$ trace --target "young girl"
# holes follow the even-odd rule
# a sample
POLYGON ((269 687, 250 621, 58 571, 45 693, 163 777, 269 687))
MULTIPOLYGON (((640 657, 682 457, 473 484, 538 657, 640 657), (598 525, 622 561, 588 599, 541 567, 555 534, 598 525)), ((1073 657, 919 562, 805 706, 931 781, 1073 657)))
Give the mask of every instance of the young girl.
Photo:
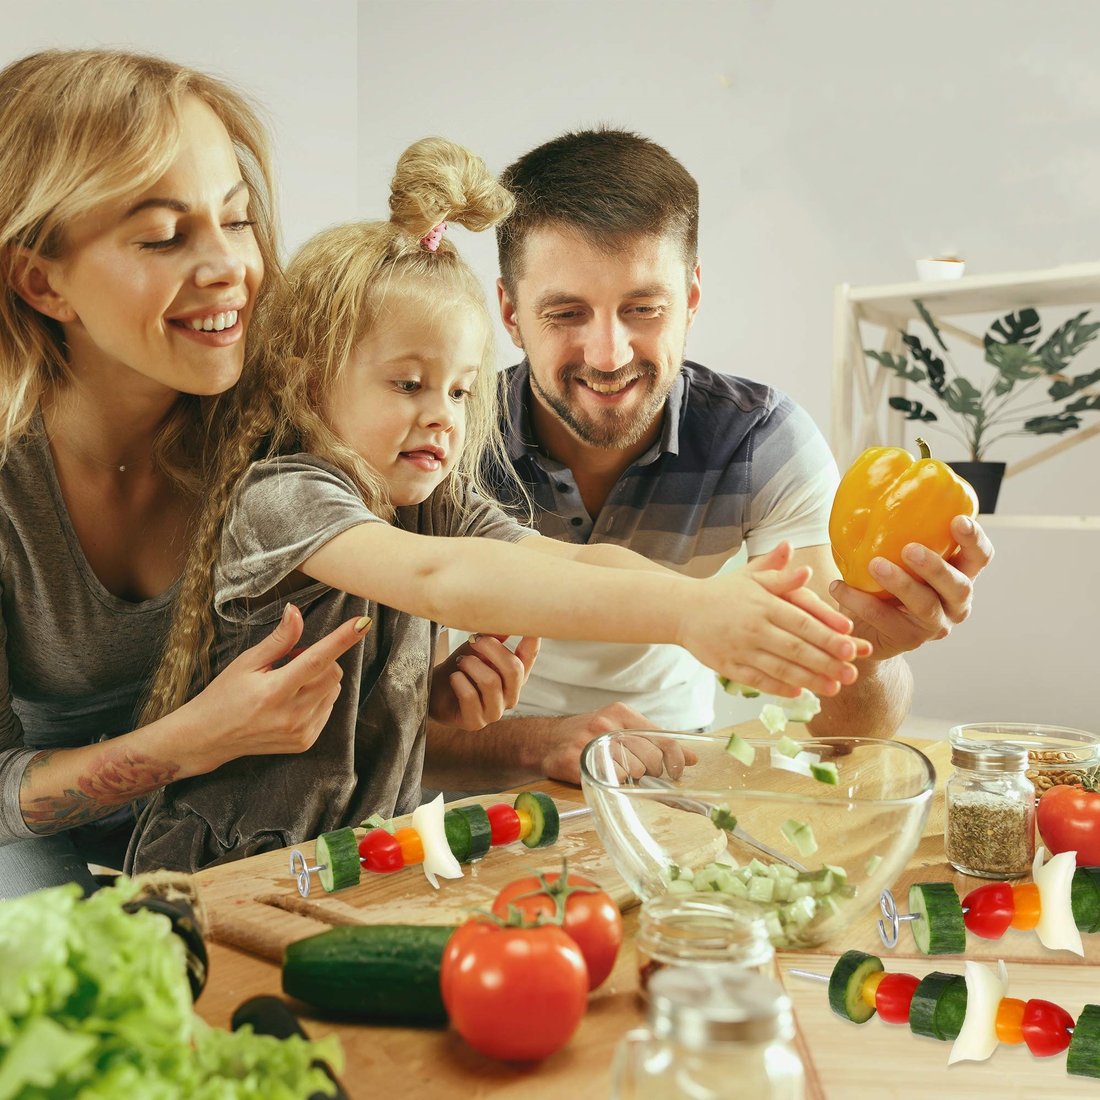
POLYGON ((94 889, 87 862, 119 866, 132 828, 131 802, 173 779, 200 773, 244 752, 284 751, 319 732, 339 687, 334 657, 359 639, 350 623, 298 667, 269 671, 298 640, 301 618, 291 611, 285 624, 179 710, 136 730, 137 712, 162 642, 204 476, 203 454, 231 429, 217 395, 234 385, 245 366, 245 334, 262 297, 262 275, 276 267, 267 134, 244 98, 221 82, 158 58, 106 50, 35 53, 0 70, 0 898, 71 880, 94 889))
POLYGON ((194 867, 296 842, 368 816, 406 813, 418 805, 435 623, 486 633, 680 643, 725 676, 789 695, 804 686, 828 695, 855 678, 850 623, 802 588, 809 571, 785 569, 786 548, 751 568, 705 581, 679 577, 617 547, 569 545, 534 535, 492 504, 492 488, 480 482, 486 448, 501 447, 488 313, 480 286, 446 236, 447 222, 482 230, 508 214, 512 200, 471 153, 442 139, 427 139, 405 151, 392 183, 390 221, 336 227, 320 233, 294 258, 270 315, 261 370, 235 394, 244 414, 239 435, 217 471, 151 703, 151 716, 173 709, 185 697, 219 620, 213 667, 218 667, 247 641, 249 632, 275 622, 288 596, 304 609, 307 638, 354 613, 374 620, 362 649, 343 657, 343 692, 324 731, 305 756, 240 759, 207 776, 171 785, 151 802, 130 848, 132 867, 194 867))

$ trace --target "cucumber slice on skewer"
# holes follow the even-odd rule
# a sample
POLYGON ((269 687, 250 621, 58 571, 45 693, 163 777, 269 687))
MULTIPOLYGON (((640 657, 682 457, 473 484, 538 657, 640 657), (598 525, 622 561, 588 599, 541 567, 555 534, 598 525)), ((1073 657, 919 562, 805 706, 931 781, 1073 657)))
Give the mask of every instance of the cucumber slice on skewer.
POLYGON ((930 1037, 943 1041, 953 1040, 961 1029, 962 1020, 965 1014, 966 997, 965 980, 959 975, 940 972, 930 972, 920 983, 914 993, 910 1008, 909 1023, 914 1034, 930 1037), (962 1000, 960 1012, 957 991, 951 992, 957 986, 961 987, 962 1000))
POLYGON ((909 911, 919 918, 911 922, 914 939, 919 949, 925 954, 960 954, 966 951, 966 931, 961 903, 953 884, 942 883, 918 883, 910 887, 908 898, 909 911))
POLYGON ((862 999, 863 984, 870 974, 884 970, 882 962, 878 957, 856 950, 849 950, 837 960, 830 977, 828 994, 830 1006, 835 1013, 845 1019, 855 1023, 864 1023, 875 1014, 875 1009, 862 999))
POLYGON ((540 791, 525 791, 518 795, 514 803, 514 809, 524 811, 531 816, 532 828, 529 834, 523 838, 523 844, 530 848, 542 847, 554 844, 558 840, 560 822, 557 808, 551 797, 540 791))
POLYGON ((1093 1004, 1086 1004, 1075 1024, 1067 1053, 1066 1071, 1070 1074, 1100 1078, 1100 1006, 1093 1004))
POLYGON ((319 881, 326 891, 330 892, 359 884, 361 868, 356 837, 353 828, 348 827, 322 834, 316 839, 315 850, 319 881))
POLYGON ((448 845, 456 859, 464 864, 484 857, 491 845, 491 826, 485 809, 477 804, 448 810, 444 815, 444 827, 448 845))
POLYGON ((1092 867, 1078 867, 1074 873, 1071 882, 1071 904, 1074 921, 1080 932, 1093 933, 1100 931, 1100 868, 1092 867))

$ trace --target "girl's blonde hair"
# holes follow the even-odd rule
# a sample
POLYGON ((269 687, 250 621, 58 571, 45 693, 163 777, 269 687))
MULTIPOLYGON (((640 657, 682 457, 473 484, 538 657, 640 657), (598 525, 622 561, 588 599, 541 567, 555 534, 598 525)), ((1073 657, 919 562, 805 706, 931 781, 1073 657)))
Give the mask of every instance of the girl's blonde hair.
MULTIPOLYGON (((222 81, 158 57, 111 50, 46 51, 27 56, 0 70, 0 462, 26 432, 40 399, 52 388, 65 386, 71 375, 61 326, 26 304, 14 289, 20 249, 51 259, 64 254, 67 227, 101 204, 119 200, 149 187, 167 171, 179 149, 181 108, 186 96, 195 96, 209 106, 227 129, 251 195, 250 214, 270 287, 277 279, 278 265, 271 164, 266 128, 245 98, 222 81)), ((186 490, 198 491, 203 445, 219 423, 216 411, 224 399, 182 395, 154 443, 156 464, 186 490)))
POLYGON ((329 425, 323 414, 325 400, 351 354, 392 300, 429 312, 439 304, 461 303, 484 318, 485 346, 480 369, 465 407, 467 438, 456 466, 438 490, 462 502, 465 484, 491 500, 495 493, 483 474, 485 467, 508 468, 499 425, 498 379, 492 345, 492 326, 482 285, 446 236, 432 252, 420 242, 439 222, 454 222, 476 231, 492 227, 511 212, 514 200, 472 152, 447 140, 429 137, 414 144, 400 157, 391 186, 390 220, 333 226, 314 236, 291 260, 259 331, 260 354, 255 368, 232 393, 234 434, 225 444, 212 473, 209 492, 199 519, 167 643, 142 720, 143 724, 171 712, 188 699, 197 669, 202 683, 209 681, 208 653, 214 640, 214 570, 220 549, 222 529, 234 487, 252 461, 303 451, 319 456, 350 475, 370 510, 390 520, 394 514, 386 483, 329 425))

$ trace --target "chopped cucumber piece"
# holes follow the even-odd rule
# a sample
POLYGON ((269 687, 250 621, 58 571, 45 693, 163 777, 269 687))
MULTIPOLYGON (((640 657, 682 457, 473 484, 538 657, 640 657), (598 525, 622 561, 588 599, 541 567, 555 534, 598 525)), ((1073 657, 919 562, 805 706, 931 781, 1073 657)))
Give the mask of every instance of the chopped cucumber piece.
POLYGON ((754 876, 747 885, 747 895, 750 900, 760 902, 770 902, 774 900, 775 888, 775 880, 762 876, 758 877, 754 876))
POLYGON ((675 894, 683 894, 683 895, 696 893, 692 879, 678 879, 668 884, 668 892, 675 894))
POLYGON ((357 840, 353 828, 346 827, 341 829, 321 834, 316 840, 315 851, 319 880, 326 893, 359 884, 361 871, 357 840))
POLYGON ((802 925, 806 924, 814 917, 817 908, 816 903, 811 897, 803 897, 792 901, 782 909, 782 919, 789 924, 802 925))
POLYGON ((1075 1024, 1067 1054, 1066 1069, 1068 1073, 1081 1076, 1100 1077, 1100 1006, 1093 1004, 1086 1004, 1075 1024))
POLYGON ((785 729, 788 723, 788 716, 786 711, 780 706, 776 704, 765 704, 761 709, 759 716, 760 721, 770 733, 779 733, 785 729))
POLYGON ((869 876, 873 875, 882 862, 882 856, 875 854, 868 858, 865 865, 865 874, 869 876))
POLYGON ((396 830, 392 820, 385 819, 377 812, 370 815, 366 820, 362 821, 360 827, 369 830, 376 828, 381 828, 388 832, 392 835, 396 830))
POLYGON ((862 999, 863 984, 870 974, 884 970, 882 962, 878 957, 856 950, 848 950, 837 960, 830 977, 828 994, 830 1006, 837 1015, 854 1023, 864 1023, 875 1014, 875 1009, 862 999))
POLYGON ((531 832, 521 841, 529 848, 538 848, 554 844, 558 839, 560 823, 558 810, 552 798, 543 792, 537 791, 523 791, 514 800, 514 809, 524 811, 530 815, 532 822, 531 832))
POLYGON ((838 785, 838 776, 837 765, 832 762, 825 762, 823 763, 814 763, 810 765, 810 769, 812 777, 820 782, 832 785, 838 785))
POLYGON ((910 913, 918 915, 918 919, 910 922, 916 944, 923 954, 962 954, 966 947, 966 931, 961 903, 952 883, 918 883, 910 887, 908 901, 910 913))
POLYGON ((727 753, 745 765, 750 766, 755 758, 755 748, 735 732, 728 741, 726 749, 727 753))
POLYGON ((670 883, 681 878, 683 873, 681 868, 678 865, 670 864, 667 870, 667 878, 670 883))
POLYGON ((813 855, 817 851, 818 846, 811 827, 807 823, 789 819, 781 827, 781 832, 786 839, 795 846, 800 855, 805 856, 813 855))
POLYGON ((720 805, 712 807, 709 814, 709 818, 716 828, 725 831, 729 831, 735 828, 737 823, 737 818, 730 811, 727 805, 720 805))
POLYGON ((1091 933, 1100 931, 1100 867, 1077 867, 1071 881, 1071 904, 1074 921, 1080 932, 1091 933))
POLYGON ((965 1014, 965 980, 961 975, 938 972, 932 972, 921 980, 913 995, 910 1008, 909 1021, 913 1033, 943 1041, 953 1040, 961 1029, 962 1018, 965 1014), (948 990, 961 983, 963 993, 962 1016, 956 1017, 959 1007, 957 993, 947 996, 948 990))
POLYGON ((723 689, 727 694, 734 695, 739 695, 745 698, 756 698, 761 694, 760 691, 747 685, 727 678, 720 675, 717 677, 723 689))
POLYGON ((801 743, 790 736, 784 735, 774 746, 773 751, 787 757, 792 759, 796 757, 801 750, 801 743))
POLYGON ((789 722, 807 723, 820 712, 821 708, 820 700, 815 694, 804 688, 796 699, 783 703, 789 722))

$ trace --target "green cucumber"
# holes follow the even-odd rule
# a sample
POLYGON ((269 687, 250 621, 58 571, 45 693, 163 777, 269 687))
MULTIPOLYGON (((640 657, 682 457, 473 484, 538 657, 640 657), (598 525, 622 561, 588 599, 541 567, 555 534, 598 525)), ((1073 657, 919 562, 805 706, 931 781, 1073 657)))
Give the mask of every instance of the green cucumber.
POLYGON ((938 972, 931 972, 922 979, 914 992, 910 1007, 909 1024, 913 1033, 941 1040, 952 1040, 958 1035, 965 1012, 966 999, 965 980, 961 975, 938 972), (962 986, 962 1010, 960 1014, 957 997, 959 991, 950 992, 957 984, 962 986))
POLYGON ((1077 927, 1081 932, 1092 933, 1100 931, 1100 867, 1077 867, 1071 881, 1071 902, 1073 918, 1077 927))
POLYGON ((845 1019, 858 1024, 864 1023, 875 1014, 875 1009, 862 999, 863 984, 870 974, 884 970, 881 958, 857 950, 849 950, 840 957, 834 967, 829 980, 829 1004, 835 1013, 845 1019))
POLYGON ((440 971, 444 948, 455 928, 447 926, 372 925, 339 927, 292 943, 285 950, 282 972, 282 991, 314 1007, 373 1021, 403 1024, 442 1024, 447 1018, 440 992, 440 971))
POLYGON ((923 954, 962 954, 966 948, 966 931, 961 902, 952 883, 939 882, 935 883, 917 883, 910 887, 908 898, 909 912, 919 918, 909 923, 916 943, 923 954))
POLYGON ((522 840, 528 848, 545 847, 553 844, 558 840, 560 822, 557 808, 550 795, 537 791, 526 791, 519 794, 514 802, 514 809, 524 811, 531 816, 532 826, 530 833, 522 840))
POLYGON ((315 843, 315 853, 319 880, 326 891, 330 892, 359 884, 361 867, 356 836, 352 828, 346 827, 341 829, 320 834, 315 843))
POLYGON ((471 862, 483 858, 491 846, 491 827, 486 811, 481 805, 474 804, 449 810, 444 814, 444 826, 448 845, 458 862, 471 862))
POLYGON ((831 785, 838 785, 838 776, 837 765, 833 762, 824 762, 820 763, 810 763, 811 776, 817 781, 831 785))
POLYGON ((801 856, 811 856, 819 849, 811 827, 808 823, 802 822, 793 819, 789 819, 782 824, 780 830, 783 836, 792 844, 793 844, 801 856))
POLYGON ((735 731, 729 739, 726 748, 726 752, 745 765, 750 766, 755 758, 755 748, 735 731))
POLYGON ((1066 1070, 1070 1074, 1093 1077, 1100 1077, 1100 1006, 1086 1003, 1075 1024, 1067 1053, 1066 1070))

